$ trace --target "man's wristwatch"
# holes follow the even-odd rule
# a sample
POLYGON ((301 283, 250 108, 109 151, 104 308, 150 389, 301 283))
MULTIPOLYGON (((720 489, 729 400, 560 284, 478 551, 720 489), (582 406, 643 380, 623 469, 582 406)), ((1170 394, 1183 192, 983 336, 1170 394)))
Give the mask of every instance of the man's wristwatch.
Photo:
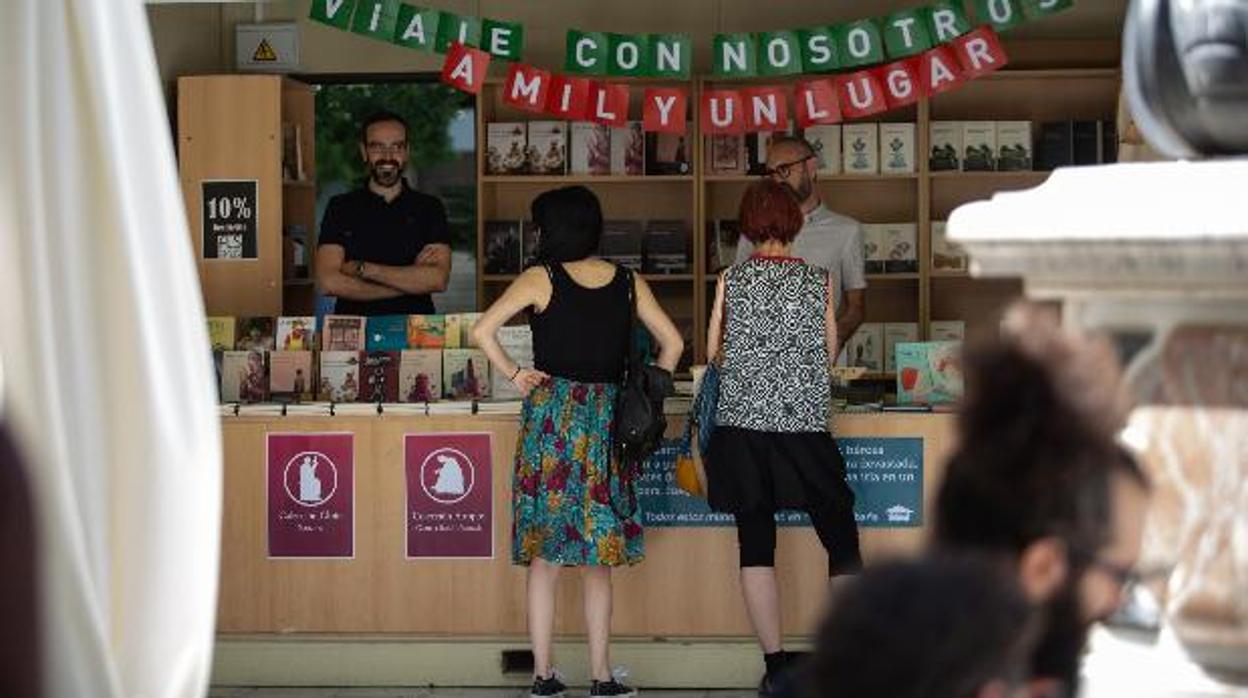
POLYGON ((364 279, 364 275, 365 261, 361 260, 355 262, 355 276, 360 279, 364 279))

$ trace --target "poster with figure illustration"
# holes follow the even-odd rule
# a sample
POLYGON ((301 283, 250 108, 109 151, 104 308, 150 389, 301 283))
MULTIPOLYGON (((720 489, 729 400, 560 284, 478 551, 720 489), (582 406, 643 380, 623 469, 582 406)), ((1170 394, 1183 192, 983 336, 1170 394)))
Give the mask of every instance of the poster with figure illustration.
POLYGON ((354 435, 350 433, 268 433, 266 442, 268 558, 301 558, 305 559, 354 558, 355 531, 354 484, 354 435))
POLYGON ((491 433, 405 434, 404 449, 407 499, 406 514, 406 544, 408 559, 493 559, 494 542, 491 433))

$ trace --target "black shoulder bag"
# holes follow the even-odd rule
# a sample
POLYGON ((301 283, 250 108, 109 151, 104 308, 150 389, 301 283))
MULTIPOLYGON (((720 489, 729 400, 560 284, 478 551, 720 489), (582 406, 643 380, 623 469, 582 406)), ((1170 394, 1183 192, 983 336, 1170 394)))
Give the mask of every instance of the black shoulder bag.
POLYGON ((620 268, 627 275, 630 316, 626 344, 623 378, 616 399, 612 438, 614 449, 619 460, 620 483, 628 498, 628 509, 622 512, 612 498, 611 504, 618 517, 628 518, 634 515, 637 508, 634 482, 643 462, 660 447, 667 424, 663 411, 664 398, 673 393, 672 375, 662 368, 648 363, 635 348, 636 294, 634 277, 631 270, 620 268))

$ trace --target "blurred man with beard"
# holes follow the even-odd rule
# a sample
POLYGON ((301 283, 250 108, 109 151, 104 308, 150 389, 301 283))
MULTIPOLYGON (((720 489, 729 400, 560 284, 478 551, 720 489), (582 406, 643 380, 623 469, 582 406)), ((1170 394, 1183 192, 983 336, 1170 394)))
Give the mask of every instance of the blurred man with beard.
MULTIPOLYGON (((817 183, 818 159, 812 146, 802 137, 783 135, 772 138, 767 151, 767 176, 788 186, 796 195, 804 216, 804 225, 793 243, 792 255, 829 272, 835 281, 832 285, 836 314, 838 353, 865 318, 865 290, 867 286, 863 253, 863 233, 859 221, 830 210, 824 205, 817 183)), ((744 262, 754 252, 751 243, 742 236, 737 250, 736 263, 744 262)))
POLYGON ((407 123, 401 116, 386 111, 368 117, 361 128, 360 152, 370 175, 365 187, 333 197, 325 210, 320 231, 316 261, 316 278, 323 293, 337 297, 335 312, 352 316, 428 314, 436 312, 430 294, 446 290, 451 268, 450 236, 445 208, 438 198, 411 190, 403 176, 408 160, 407 123))
POLYGON ((1077 694, 1081 656, 1092 624, 1109 616, 1119 606, 1127 587, 1142 576, 1134 569, 1139 553, 1149 492, 1148 480, 1133 457, 1114 440, 1125 419, 1126 406, 1117 358, 1110 344, 1061 332, 1053 315, 1022 303, 1009 311, 997 337, 968 345, 964 358, 966 394, 958 422, 958 446, 952 455, 937 499, 935 543, 942 548, 994 554, 1015 572, 1023 591, 1041 610, 1046 627, 1031 660, 1031 698, 1066 698, 1077 694))

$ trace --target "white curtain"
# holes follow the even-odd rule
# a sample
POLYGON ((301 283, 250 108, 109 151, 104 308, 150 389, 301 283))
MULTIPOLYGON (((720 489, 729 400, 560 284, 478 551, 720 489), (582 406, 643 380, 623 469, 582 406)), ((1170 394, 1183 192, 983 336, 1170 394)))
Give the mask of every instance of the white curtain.
POLYGON ((184 213, 168 121, 144 9, 140 0, 0 0, 0 359, 4 368, 3 417, 12 424, 29 460, 40 529, 44 685, 51 696, 191 696, 205 693, 211 660, 219 554, 221 447, 203 306, 184 213))

